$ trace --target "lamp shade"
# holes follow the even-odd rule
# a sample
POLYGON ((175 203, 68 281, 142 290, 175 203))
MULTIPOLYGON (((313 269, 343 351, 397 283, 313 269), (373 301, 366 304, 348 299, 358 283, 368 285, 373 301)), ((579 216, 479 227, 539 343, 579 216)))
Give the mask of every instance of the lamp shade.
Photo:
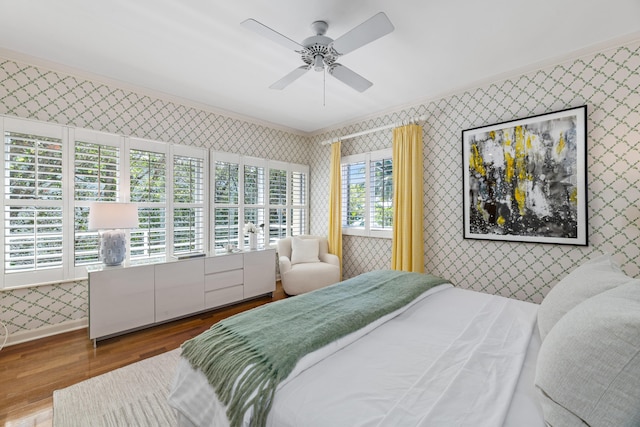
POLYGON ((138 228, 138 214, 137 205, 133 203, 96 202, 90 205, 88 224, 88 230, 102 230, 121 229, 138 228))

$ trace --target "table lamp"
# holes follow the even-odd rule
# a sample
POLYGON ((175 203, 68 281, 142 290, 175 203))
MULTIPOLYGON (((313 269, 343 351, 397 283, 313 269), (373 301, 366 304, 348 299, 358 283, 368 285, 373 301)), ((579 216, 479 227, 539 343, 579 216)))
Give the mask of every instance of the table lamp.
POLYGON ((88 224, 88 230, 100 230, 100 257, 104 264, 108 266, 116 266, 121 264, 124 260, 126 256, 126 235, 124 229, 138 228, 138 214, 137 205, 133 203, 97 202, 90 205, 88 224))

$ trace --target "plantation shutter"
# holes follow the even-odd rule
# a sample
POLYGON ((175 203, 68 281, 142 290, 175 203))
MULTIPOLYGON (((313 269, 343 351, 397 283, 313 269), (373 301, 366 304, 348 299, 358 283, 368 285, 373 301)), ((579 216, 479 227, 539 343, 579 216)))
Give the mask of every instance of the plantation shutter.
POLYGON ((239 161, 234 161, 221 159, 215 161, 214 194, 214 249, 220 249, 229 244, 238 244, 239 210, 239 161))
POLYGON ((131 231, 131 238, 130 247, 131 259, 152 258, 166 256, 166 157, 165 153, 136 149, 130 149, 130 201, 138 204, 139 228, 131 231))
POLYGON ((61 268, 63 264, 63 148, 62 139, 39 135, 5 131, 4 136, 5 179, 4 222, 4 272, 9 273, 61 268))
POLYGON ((342 223, 343 228, 358 228, 366 226, 365 225, 366 169, 364 160, 352 163, 346 163, 342 165, 342 214, 343 218, 342 223))
POLYGON ((290 198, 291 210, 290 208, 291 235, 301 235, 307 233, 307 178, 307 173, 295 170, 291 172, 290 187, 290 198))
MULTIPOLYGON (((264 165, 258 165, 259 159, 250 160, 246 159, 244 167, 244 223, 252 223, 257 226, 259 231, 257 235, 259 246, 265 245, 265 235, 264 231, 265 223, 265 169, 264 165), (251 164, 252 161, 257 164, 251 164)), ((245 246, 249 244, 248 240, 248 236, 243 236, 245 246)))
POLYGON ((370 166, 370 207, 371 229, 387 229, 391 230, 393 225, 393 191, 392 168, 392 160, 390 157, 371 161, 370 166))
POLYGON ((269 171, 269 243, 273 243, 277 240, 287 236, 287 170, 271 168, 269 171))
POLYGON ((204 239, 205 235, 204 210, 204 159, 186 156, 174 155, 173 179, 174 203, 173 252, 177 254, 181 253, 198 252, 204 252, 204 239))
POLYGON ((74 160, 74 198, 75 202, 74 217, 74 265, 79 266, 99 262, 99 235, 97 231, 91 231, 87 230, 89 209, 89 202, 98 201, 105 201, 114 202, 118 200, 119 190, 119 147, 115 146, 97 143, 80 141, 76 137, 74 160))

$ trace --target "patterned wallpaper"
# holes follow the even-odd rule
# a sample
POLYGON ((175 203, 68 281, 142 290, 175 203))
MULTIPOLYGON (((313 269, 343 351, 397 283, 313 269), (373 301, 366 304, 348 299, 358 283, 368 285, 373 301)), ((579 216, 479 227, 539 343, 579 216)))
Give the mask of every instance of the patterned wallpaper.
MULTIPOLYGON (((0 114, 25 118, 179 144, 210 148, 217 150, 289 162, 307 164, 309 156, 309 141, 307 137, 170 102, 84 79, 0 58, 0 114)), ((0 319, 7 325, 10 335, 86 318, 88 305, 87 281, 73 282, 19 289, 0 291, 0 319)))
MULTIPOLYGON (((640 168, 640 40, 631 43, 430 101, 316 136, 306 137, 158 99, 37 67, 0 59, 0 114, 4 114, 164 141, 212 148, 220 150, 310 165, 310 205, 311 233, 327 234, 329 146, 318 143, 335 136, 357 132, 423 115, 428 117, 424 126, 424 225, 426 270, 449 279, 458 286, 535 302, 539 302, 553 284, 578 264, 603 251, 612 253, 628 275, 637 276, 640 272, 640 168), (576 106, 588 105, 588 167, 589 247, 466 240, 462 238, 462 199, 461 130, 576 106)), ((86 281, 0 292, 1 318, 8 326, 11 333, 28 331, 86 317, 87 307, 86 281)), ((391 241, 386 239, 343 236, 344 278, 374 269, 389 268, 391 255, 391 241)), ((343 156, 391 146, 391 131, 382 131, 346 141, 342 144, 343 156)))
MULTIPOLYGON (((631 43, 452 95, 314 137, 315 142, 425 115, 424 132, 424 226, 426 271, 447 278, 458 286, 539 303, 551 286, 578 264, 603 252, 611 252, 629 276, 638 276, 640 268, 640 95, 640 40, 631 43), (587 104, 588 108, 588 136, 587 140, 589 247, 466 240, 462 238, 462 169, 461 130, 587 104)), ((345 236, 343 251, 345 279, 374 268, 389 268, 391 260, 391 244, 387 240, 345 236)), ((313 174, 311 193, 316 204, 312 214, 312 233, 327 233, 328 169, 329 147, 315 144, 310 163, 313 174)), ((342 142, 344 155, 391 146, 391 129, 342 142)))

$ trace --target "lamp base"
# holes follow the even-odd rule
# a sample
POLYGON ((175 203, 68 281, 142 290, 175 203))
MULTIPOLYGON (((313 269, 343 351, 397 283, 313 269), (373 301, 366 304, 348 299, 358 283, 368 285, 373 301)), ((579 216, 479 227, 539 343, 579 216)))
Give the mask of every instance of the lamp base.
POLYGON ((101 234, 100 257, 105 265, 110 266, 117 266, 123 263, 126 256, 126 233, 122 230, 109 230, 111 231, 106 231, 101 234))

